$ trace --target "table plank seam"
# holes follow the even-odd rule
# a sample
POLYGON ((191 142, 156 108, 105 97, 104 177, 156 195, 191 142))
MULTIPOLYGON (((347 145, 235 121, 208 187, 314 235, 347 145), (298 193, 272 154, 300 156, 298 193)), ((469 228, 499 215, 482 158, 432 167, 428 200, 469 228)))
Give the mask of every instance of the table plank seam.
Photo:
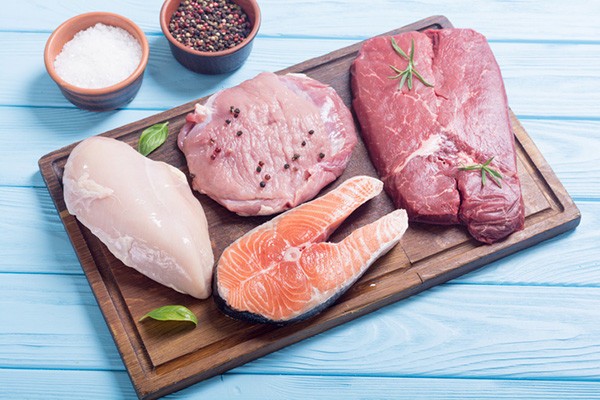
MULTIPOLYGON (((271 372, 255 371, 249 372, 237 371, 235 372, 230 371, 217 375, 221 380, 228 376, 232 377, 237 376, 257 376, 266 377, 271 376, 300 377, 313 377, 317 376, 338 377, 370 378, 377 379, 385 378, 390 379, 419 379, 428 380, 432 379, 445 380, 478 381, 487 380, 511 382, 577 382, 600 383, 600 379, 592 378, 587 379, 583 378, 561 377, 563 376, 537 378, 533 377, 507 377, 493 375, 487 376, 478 375, 476 376, 453 375, 399 374, 384 374, 380 372, 371 374, 367 373, 353 373, 329 371, 324 375, 322 371, 313 373, 303 373, 282 371, 278 372, 271 372)), ((77 367, 71 368, 43 368, 9 367, 0 366, 0 370, 13 371, 79 371, 83 373, 90 372, 121 372, 126 373, 126 369, 94 368, 87 368, 77 367)))

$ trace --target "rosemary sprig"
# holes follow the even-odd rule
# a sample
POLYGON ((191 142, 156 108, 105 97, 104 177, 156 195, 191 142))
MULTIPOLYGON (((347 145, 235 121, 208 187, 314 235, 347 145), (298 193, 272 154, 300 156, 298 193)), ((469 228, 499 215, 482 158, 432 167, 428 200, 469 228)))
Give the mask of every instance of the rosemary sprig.
POLYGON ((398 90, 401 90, 406 81, 409 90, 412 90, 413 84, 413 75, 417 77, 426 87, 433 87, 433 85, 426 81, 420 73, 415 69, 414 62, 414 39, 411 40, 411 47, 408 55, 402 50, 393 37, 392 36, 391 41, 393 49, 403 58, 408 62, 406 69, 402 70, 392 65, 388 66, 398 74, 388 77, 390 79, 400 79, 398 90))
POLYGON ((481 170, 482 182, 482 186, 485 186, 487 177, 488 173, 490 177, 498 187, 502 188, 501 184, 500 179, 504 179, 500 173, 489 166, 491 163, 494 157, 492 157, 482 164, 476 164, 467 166, 459 167, 459 170, 468 171, 477 170, 481 170))

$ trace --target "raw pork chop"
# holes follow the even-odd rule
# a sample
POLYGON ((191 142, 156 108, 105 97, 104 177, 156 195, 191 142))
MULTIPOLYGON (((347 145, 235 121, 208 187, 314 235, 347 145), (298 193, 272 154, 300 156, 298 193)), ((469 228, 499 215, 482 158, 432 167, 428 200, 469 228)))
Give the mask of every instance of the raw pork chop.
POLYGON ((187 122, 180 131, 178 145, 185 155, 195 190, 208 195, 228 209, 241 215, 268 215, 291 208, 314 197, 323 187, 337 178, 344 171, 357 140, 352 115, 334 89, 304 75, 294 74, 279 76, 272 73, 261 73, 257 77, 215 94, 208 99, 205 105, 196 105, 195 112, 188 115, 187 122))
POLYGON ((74 147, 66 163, 63 177, 64 198, 68 211, 97 236, 119 260, 159 283, 198 298, 207 298, 211 293, 211 283, 214 258, 209 237, 207 220, 201 205, 194 196, 182 172, 168 164, 151 160, 141 155, 126 143, 113 139, 92 136, 74 147))
POLYGON ((414 39, 414 67, 431 87, 427 86, 414 75, 412 91, 408 89, 407 81, 399 90, 399 79, 389 79, 395 74, 390 65, 404 71, 408 62, 394 50, 389 36, 376 37, 367 41, 362 47, 352 69, 353 104, 362 129, 362 134, 374 164, 396 206, 407 209, 411 221, 441 224, 465 223, 470 233, 479 241, 493 243, 524 227, 524 209, 517 169, 514 141, 509 118, 507 100, 500 70, 485 38, 477 32, 466 29, 445 29, 400 34, 394 37, 400 48, 408 54, 414 39), (462 170, 461 167, 482 164, 494 157, 488 166, 503 175, 497 184, 488 173, 484 184, 481 170, 462 170))

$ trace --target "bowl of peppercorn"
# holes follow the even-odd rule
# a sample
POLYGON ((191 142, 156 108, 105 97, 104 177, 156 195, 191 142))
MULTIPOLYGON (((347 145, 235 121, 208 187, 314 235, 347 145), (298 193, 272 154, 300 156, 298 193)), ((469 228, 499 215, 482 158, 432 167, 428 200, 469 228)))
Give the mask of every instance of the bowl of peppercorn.
POLYGON ((176 60, 187 68, 195 72, 206 74, 219 74, 231 72, 239 68, 247 60, 252 48, 252 43, 259 29, 261 20, 260 10, 256 0, 165 0, 160 13, 160 24, 163 32, 168 41, 172 53, 176 60))

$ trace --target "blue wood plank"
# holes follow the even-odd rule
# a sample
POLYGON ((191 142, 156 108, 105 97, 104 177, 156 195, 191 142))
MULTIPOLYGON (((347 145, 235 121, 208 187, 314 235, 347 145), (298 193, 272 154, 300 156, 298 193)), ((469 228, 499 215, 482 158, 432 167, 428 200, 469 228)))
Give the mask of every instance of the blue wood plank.
POLYGON ((476 271, 452 281, 454 283, 486 284, 501 285, 536 285, 559 286, 579 286, 600 287, 600 229, 600 202, 579 202, 577 204, 582 214, 581 223, 576 229, 534 246, 530 248, 490 264, 476 271))
POLYGON ((0 158, 0 184, 12 186, 16 185, 25 186, 45 186, 41 177, 37 163, 43 155, 83 139, 118 127, 154 114, 156 111, 144 110, 115 111, 100 113, 94 113, 73 108, 61 109, 26 107, 0 107, 0 120, 4 122, 0 127, 0 136, 3 140, 7 150, 3 152, 0 158))
POLYGON ((1 273, 0 289, 4 292, 0 297, 0 315, 11 316, 11 323, 3 323, 0 327, 0 366, 6 368, 34 368, 39 367, 59 369, 85 369, 124 370, 123 364, 87 281, 83 275, 17 274, 1 273))
MULTIPOLYGON (((529 380, 443 379, 403 377, 291 375, 253 375, 228 373, 164 397, 165 400, 222 399, 259 399, 263 400, 300 399, 342 399, 346 400, 383 399, 410 400, 476 399, 483 400, 496 399, 519 400, 543 399, 550 400, 589 400, 600 399, 600 383, 592 381, 563 381, 529 380)), ((0 396, 5 399, 14 398, 28 398, 59 399, 72 398, 74 394, 88 400, 122 399, 133 400, 137 398, 125 372, 92 371, 18 370, 0 370, 0 376, 5 377, 6 385, 0 388, 0 396)))
POLYGON ((4 272, 18 273, 67 274, 84 274, 54 205, 46 189, 42 188, 0 187, 0 214, 4 216, 0 221, 0 243, 2 243, 2 257, 0 257, 0 274, 4 272))
POLYGON ((75 398, 91 400, 123 399, 132 400, 137 400, 137 396, 126 372, 122 371, 92 371, 70 370, 0 369, 0 399, 43 399, 47 400, 75 398))
MULTIPOLYGON (((585 0, 575 0, 567 2, 557 0, 539 1, 525 1, 481 0, 474 2, 465 0, 436 2, 425 0, 375 0, 366 3, 357 0, 347 1, 321 0, 259 0, 263 15, 260 34, 266 36, 286 36, 366 38, 398 27, 432 15, 444 14, 458 27, 470 27, 481 31, 492 38, 570 41, 577 40, 598 41, 596 18, 600 13, 600 2, 585 0)), ((118 13, 132 19, 148 33, 161 35, 157 16, 163 1, 159 0, 139 1, 131 0, 107 2, 100 0, 77 1, 69 0, 59 0, 49 3, 42 0, 34 0, 23 3, 17 2, 6 2, 0 20, 0 29, 17 31, 40 31, 49 32, 65 20, 80 13, 92 11, 108 11, 118 13), (27 15, 27 18, 14 18, 15 15, 27 15)))
POLYGON ((569 120, 553 119, 539 120, 526 118, 521 120, 524 127, 542 154, 563 184, 571 196, 577 200, 596 199, 600 198, 600 183, 593 176, 600 176, 600 152, 596 149, 600 149, 600 136, 598 128, 599 119, 594 121, 584 120, 569 120))

